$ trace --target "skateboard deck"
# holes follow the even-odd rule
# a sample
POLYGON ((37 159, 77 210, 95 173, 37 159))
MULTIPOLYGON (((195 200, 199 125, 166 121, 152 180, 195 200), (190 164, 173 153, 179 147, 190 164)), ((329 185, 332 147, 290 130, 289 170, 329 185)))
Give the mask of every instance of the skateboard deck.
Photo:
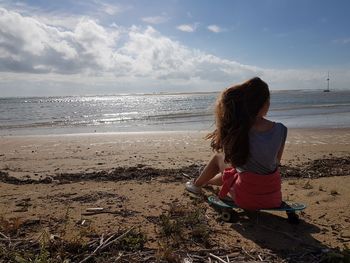
MULTIPOLYGON (((296 203, 286 202, 283 201, 280 207, 264 209, 260 209, 256 211, 279 211, 294 212, 304 210, 306 207, 306 205, 300 203, 296 203)), ((213 195, 208 197, 208 199, 209 203, 220 208, 225 209, 231 208, 234 209, 239 209, 240 207, 235 204, 232 200, 223 200, 216 196, 213 195)))

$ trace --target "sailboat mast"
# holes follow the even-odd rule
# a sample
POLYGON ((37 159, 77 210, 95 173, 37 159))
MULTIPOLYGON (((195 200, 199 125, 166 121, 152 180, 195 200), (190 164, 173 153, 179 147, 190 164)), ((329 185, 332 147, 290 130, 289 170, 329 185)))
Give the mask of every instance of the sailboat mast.
POLYGON ((329 75, 329 71, 328 71, 327 84, 327 89, 329 92, 329 82, 330 80, 329 75))

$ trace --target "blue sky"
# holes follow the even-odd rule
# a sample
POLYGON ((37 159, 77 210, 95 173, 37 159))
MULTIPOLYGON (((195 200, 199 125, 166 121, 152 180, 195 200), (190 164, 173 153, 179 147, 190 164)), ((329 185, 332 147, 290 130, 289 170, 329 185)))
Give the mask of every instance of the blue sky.
POLYGON ((14 1, 0 0, 0 96, 16 96, 20 94, 28 96, 53 95, 104 94, 136 92, 183 91, 211 91, 220 89, 254 76, 260 76, 270 84, 271 89, 300 89, 325 88, 327 71, 331 73, 331 87, 338 89, 350 89, 350 19, 347 12, 350 8, 350 1, 300 0, 222 0, 218 1, 200 0, 153 0, 103 1, 14 1))

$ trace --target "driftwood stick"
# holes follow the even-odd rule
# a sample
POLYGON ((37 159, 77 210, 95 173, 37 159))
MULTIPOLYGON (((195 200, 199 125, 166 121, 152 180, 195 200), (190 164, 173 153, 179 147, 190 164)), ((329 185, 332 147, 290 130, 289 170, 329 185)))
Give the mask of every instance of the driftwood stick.
POLYGON ((114 238, 114 236, 118 233, 113 233, 111 236, 104 241, 103 240, 103 233, 100 240, 99 245, 93 252, 93 254, 97 252, 103 245, 113 238, 114 238))
POLYGON ((88 256, 78 263, 82 263, 85 262, 98 253, 104 249, 109 246, 113 243, 127 235, 130 231, 134 229, 136 227, 131 227, 130 229, 125 232, 121 235, 114 239, 113 239, 116 234, 116 233, 113 234, 101 244, 88 256))
MULTIPOLYGON (((93 256, 99 251, 103 244, 103 243, 101 244, 88 256, 78 263, 82 263, 85 262, 93 256)), ((114 235, 115 234, 111 235, 114 236, 114 235)))
POLYGON ((200 259, 203 263, 205 258, 204 256, 195 255, 191 255, 191 258, 195 258, 200 259))
POLYGON ((104 214, 117 214, 121 212, 117 211, 103 210, 95 210, 97 211, 93 211, 85 212, 81 213, 81 215, 88 216, 94 215, 106 213, 104 214))
POLYGON ((0 231, 0 235, 4 238, 8 240, 10 239, 10 238, 1 232, 0 231))
POLYGON ((102 211, 105 209, 101 207, 94 207, 92 208, 86 208, 86 212, 89 212, 102 211))
POLYGON ((104 234, 102 234, 100 239, 100 243, 98 244, 102 245, 104 240, 104 234))
POLYGON ((214 258, 220 262, 224 263, 228 263, 219 257, 211 253, 209 253, 210 256, 214 258))
POLYGON ((30 240, 28 239, 21 239, 15 238, 17 239, 4 238, 0 238, 0 241, 10 241, 8 242, 13 241, 17 241, 26 242, 30 240))
POLYGON ((114 238, 117 233, 118 232, 114 233, 108 238, 103 242, 100 244, 101 247, 105 244, 109 242, 110 240, 114 238))
POLYGON ((101 249, 102 250, 111 245, 112 244, 125 236, 135 228, 135 226, 132 227, 121 235, 116 238, 117 239, 112 240, 107 243, 107 242, 104 243, 106 244, 102 246, 101 249))
POLYGON ((255 260, 257 260, 245 250, 243 246, 242 248, 242 251, 252 259, 255 260))
POLYGON ((118 257, 115 259, 115 263, 116 262, 123 256, 123 253, 119 253, 118 257))
POLYGON ((188 179, 192 179, 193 178, 189 175, 185 173, 182 173, 182 175, 188 179))
POLYGON ((101 244, 87 257, 81 261, 79 262, 81 263, 85 262, 93 256, 95 255, 109 246, 120 239, 127 235, 130 231, 134 229, 136 227, 131 227, 130 229, 125 232, 121 235, 114 239, 113 238, 115 237, 116 233, 113 234, 101 244))

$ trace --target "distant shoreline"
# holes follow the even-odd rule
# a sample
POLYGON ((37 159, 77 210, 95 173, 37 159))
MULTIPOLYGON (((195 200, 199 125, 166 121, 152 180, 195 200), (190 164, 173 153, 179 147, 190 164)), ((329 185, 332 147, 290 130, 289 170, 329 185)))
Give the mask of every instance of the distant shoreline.
MULTIPOLYGON (((41 95, 25 96, 0 96, 0 99, 8 99, 15 98, 13 99, 26 98, 47 98, 76 97, 102 97, 107 96, 105 97, 122 96, 144 96, 175 95, 182 95, 205 94, 218 94, 227 87, 223 87, 221 90, 213 91, 200 91, 186 92, 182 91, 176 92, 155 92, 151 93, 149 92, 143 93, 139 92, 131 93, 122 93, 100 94, 83 94, 49 95, 39 96, 41 95)), ((297 92, 317 92, 315 91, 323 92, 324 88, 319 88, 317 89, 271 89, 270 91, 271 93, 290 92, 294 91, 297 92)), ((350 89, 331 89, 330 92, 350 92, 350 89)))

